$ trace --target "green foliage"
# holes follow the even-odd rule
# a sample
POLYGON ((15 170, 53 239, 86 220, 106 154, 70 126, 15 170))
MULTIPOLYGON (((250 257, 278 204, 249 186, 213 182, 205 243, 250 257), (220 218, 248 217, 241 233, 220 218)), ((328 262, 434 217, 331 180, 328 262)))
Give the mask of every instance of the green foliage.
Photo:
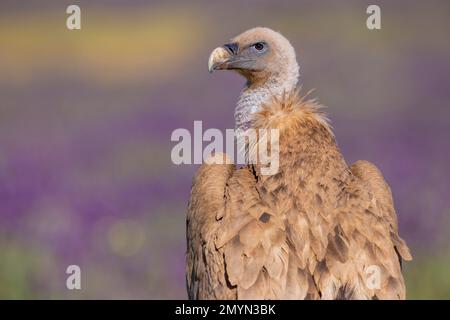
POLYGON ((408 263, 409 267, 405 270, 405 274, 407 289, 407 299, 450 299, 450 253, 443 256, 423 256, 408 263))

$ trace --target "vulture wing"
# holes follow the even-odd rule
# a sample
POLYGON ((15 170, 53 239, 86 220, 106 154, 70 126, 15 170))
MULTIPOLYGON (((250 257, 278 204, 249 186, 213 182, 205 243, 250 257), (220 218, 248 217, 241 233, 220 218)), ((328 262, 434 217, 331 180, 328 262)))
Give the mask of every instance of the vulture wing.
POLYGON ((225 203, 225 190, 228 179, 232 176, 235 169, 234 165, 222 164, 205 164, 199 168, 194 177, 190 197, 186 224, 187 248, 186 280, 188 295, 189 299, 232 299, 233 295, 227 288, 223 260, 220 252, 217 251, 214 244, 215 237, 218 229, 218 221, 220 216, 224 209, 225 203))
POLYGON ((354 226, 353 232, 365 240, 361 261, 366 261, 365 275, 366 279, 366 288, 371 276, 369 272, 380 272, 380 278, 372 284, 375 290, 366 289, 365 295, 371 298, 386 299, 405 299, 405 287, 401 271, 402 259, 408 261, 413 260, 409 250, 403 239, 399 237, 397 218, 390 188, 379 169, 373 164, 367 161, 357 161, 350 168, 354 178, 350 193, 354 195, 354 200, 349 200, 347 206, 354 206, 357 199, 361 208, 355 211, 361 214, 358 226, 354 226), (367 266, 372 266, 372 271, 368 270, 367 266))

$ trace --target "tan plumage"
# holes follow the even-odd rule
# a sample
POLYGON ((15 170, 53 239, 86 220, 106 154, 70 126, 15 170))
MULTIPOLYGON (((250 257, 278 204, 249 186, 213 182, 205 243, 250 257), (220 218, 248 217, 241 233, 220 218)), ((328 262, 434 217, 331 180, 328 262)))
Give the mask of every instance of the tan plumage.
MULTIPOLYGON (((257 111, 251 114, 251 128, 279 128, 279 172, 274 175, 262 175, 258 163, 238 169, 232 164, 203 164, 195 175, 189 205, 187 221, 187 283, 189 298, 194 299, 405 299, 405 287, 401 271, 401 259, 411 260, 409 249, 399 236, 396 216, 390 189, 377 167, 367 161, 358 161, 349 168, 338 149, 331 128, 316 102, 300 96, 298 91, 274 95, 262 102, 257 111), (376 266, 380 272, 379 286, 373 287, 368 284, 369 266, 376 266)), ((271 43, 276 40, 269 29, 258 28, 247 32, 247 36, 235 40, 244 44, 249 37, 253 42, 255 37, 271 43)), ((256 90, 254 81, 249 83, 245 90, 256 90)), ((258 86, 267 84, 258 76, 258 86)), ((223 159, 224 155, 218 154, 216 158, 223 159)), ((250 72, 239 70, 241 74, 250 72)))

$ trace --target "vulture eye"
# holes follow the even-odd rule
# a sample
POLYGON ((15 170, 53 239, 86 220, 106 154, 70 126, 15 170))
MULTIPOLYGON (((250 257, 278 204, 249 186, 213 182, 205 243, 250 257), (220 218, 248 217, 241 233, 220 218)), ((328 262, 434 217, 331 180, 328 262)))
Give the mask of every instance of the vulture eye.
POLYGON ((257 43, 253 45, 255 49, 259 51, 263 50, 265 46, 264 43, 260 42, 257 43))

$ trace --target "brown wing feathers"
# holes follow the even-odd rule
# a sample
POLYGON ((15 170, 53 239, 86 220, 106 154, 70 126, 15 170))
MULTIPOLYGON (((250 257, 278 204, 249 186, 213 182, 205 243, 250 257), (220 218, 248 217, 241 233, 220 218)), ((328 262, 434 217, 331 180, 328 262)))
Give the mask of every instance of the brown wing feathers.
POLYGON ((255 116, 254 128, 278 128, 280 132, 280 172, 271 176, 262 176, 257 165, 253 168, 247 167, 236 170, 232 165, 203 165, 194 180, 188 215, 188 254, 187 283, 191 298, 284 299, 339 299, 405 298, 405 290, 398 255, 407 260, 411 258, 407 246, 398 235, 397 223, 390 190, 378 169, 368 162, 358 162, 349 169, 336 145, 332 131, 315 101, 307 101, 296 94, 275 100, 255 116), (368 266, 377 266, 381 272, 380 288, 367 286, 368 266))

